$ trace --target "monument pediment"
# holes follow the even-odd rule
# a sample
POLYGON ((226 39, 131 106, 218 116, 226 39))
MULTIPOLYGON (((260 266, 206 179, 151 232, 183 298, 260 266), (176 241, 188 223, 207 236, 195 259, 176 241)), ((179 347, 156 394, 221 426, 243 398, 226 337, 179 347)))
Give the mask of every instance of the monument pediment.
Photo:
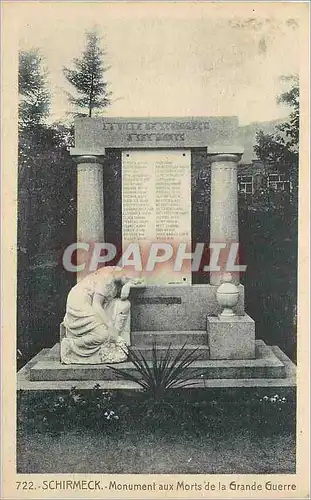
POLYGON ((205 147, 209 144, 217 143, 221 140, 222 144, 230 144, 234 143, 238 129, 238 117, 227 117, 121 117, 75 118, 75 139, 77 147, 89 149, 91 148, 98 149, 103 147, 108 148, 187 148, 205 147))

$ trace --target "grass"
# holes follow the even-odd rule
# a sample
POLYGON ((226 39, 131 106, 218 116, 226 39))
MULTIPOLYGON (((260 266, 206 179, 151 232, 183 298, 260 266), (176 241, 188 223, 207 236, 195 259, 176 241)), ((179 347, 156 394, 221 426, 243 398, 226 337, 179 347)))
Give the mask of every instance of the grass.
POLYGON ((107 435, 89 430, 81 432, 75 431, 67 431, 54 436, 48 433, 40 433, 19 432, 17 454, 18 458, 17 469, 19 473, 90 473, 159 474, 163 473, 194 474, 230 474, 295 473, 295 439, 290 433, 260 437, 255 433, 245 430, 237 432, 227 432, 220 435, 200 433, 196 436, 184 434, 174 435, 135 431, 132 429, 127 433, 107 435))
POLYGON ((95 385, 94 389, 80 392, 76 390, 60 393, 20 393, 18 399, 17 467, 18 473, 50 474, 55 473, 159 474, 286 474, 295 473, 295 394, 263 395, 246 392, 222 396, 210 391, 173 391, 164 404, 152 405, 153 412, 149 412, 150 400, 145 392, 122 393, 112 394, 95 385), (109 418, 110 411, 115 417, 109 418))

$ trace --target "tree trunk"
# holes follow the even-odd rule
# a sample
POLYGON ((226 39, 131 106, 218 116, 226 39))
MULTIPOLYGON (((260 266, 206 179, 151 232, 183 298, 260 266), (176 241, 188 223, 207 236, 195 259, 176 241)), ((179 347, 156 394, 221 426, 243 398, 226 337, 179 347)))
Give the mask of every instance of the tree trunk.
POLYGON ((90 91, 89 106, 89 117, 93 116, 92 115, 92 106, 93 90, 93 73, 92 71, 91 78, 91 87, 90 91))

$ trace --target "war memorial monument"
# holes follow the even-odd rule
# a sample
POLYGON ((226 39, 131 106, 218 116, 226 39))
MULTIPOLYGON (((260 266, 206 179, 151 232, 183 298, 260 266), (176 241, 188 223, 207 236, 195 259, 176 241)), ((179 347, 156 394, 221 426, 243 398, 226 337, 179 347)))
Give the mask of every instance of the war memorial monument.
POLYGON ((75 122, 75 147, 70 150, 77 169, 77 261, 77 283, 68 296, 65 318, 60 318, 60 342, 49 349, 44 349, 18 373, 18 388, 28 390, 68 389, 74 386, 85 389, 93 387, 96 382, 109 389, 134 388, 132 383, 119 380, 108 363, 118 363, 118 367, 130 371, 136 369, 126 358, 126 348, 139 349, 149 360, 154 341, 160 353, 170 346, 177 351, 184 343, 188 349, 198 348, 200 359, 193 364, 202 371, 202 379, 193 381, 193 387, 215 388, 262 387, 293 387, 295 383, 295 366, 278 346, 271 346, 256 337, 256 324, 244 308, 244 288, 240 281, 240 270, 246 267, 237 261, 239 244, 237 166, 243 155, 243 149, 236 141, 237 117, 148 118, 78 118, 75 122), (112 155, 119 161, 121 172, 121 204, 114 206, 114 231, 120 246, 113 252, 113 245, 104 248, 115 260, 98 271, 83 264, 89 247, 101 263, 106 259, 100 252, 107 240, 104 221, 106 189, 105 173, 112 155), (210 170, 210 224, 208 241, 194 242, 192 224, 196 217, 191 198, 191 180, 194 158, 210 170), (141 280, 133 282, 126 277, 126 271, 118 270, 128 247, 132 250, 126 255, 127 263, 131 260, 138 265, 141 280), (210 266, 198 265, 205 246, 210 250, 210 266), (90 308, 96 297, 98 317, 90 308), (194 273, 204 274, 203 282, 194 279, 194 273), (110 335, 102 335, 101 320, 110 335), (140 249, 138 264, 133 245, 140 249))

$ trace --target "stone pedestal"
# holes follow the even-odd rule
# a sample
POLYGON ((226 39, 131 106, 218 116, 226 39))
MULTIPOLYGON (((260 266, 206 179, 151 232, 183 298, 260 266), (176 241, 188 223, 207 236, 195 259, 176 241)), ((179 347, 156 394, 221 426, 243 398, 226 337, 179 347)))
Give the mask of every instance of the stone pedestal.
POLYGON ((229 318, 213 317, 209 316, 207 319, 207 332, 210 355, 210 359, 229 359, 234 360, 251 359, 255 359, 255 322, 247 315, 242 316, 234 316, 229 318))

